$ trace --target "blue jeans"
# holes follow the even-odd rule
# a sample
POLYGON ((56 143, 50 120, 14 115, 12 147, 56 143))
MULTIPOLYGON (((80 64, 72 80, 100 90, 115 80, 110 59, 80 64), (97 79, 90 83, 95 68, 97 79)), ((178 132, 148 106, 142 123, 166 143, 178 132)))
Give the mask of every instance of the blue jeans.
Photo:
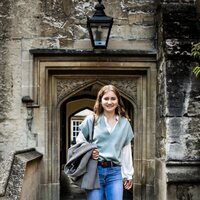
POLYGON ((98 170, 100 182, 100 189, 89 190, 85 191, 87 192, 87 200, 122 200, 123 198, 123 182, 121 172, 121 168, 120 166, 110 167, 103 168, 102 166, 98 166, 98 170))

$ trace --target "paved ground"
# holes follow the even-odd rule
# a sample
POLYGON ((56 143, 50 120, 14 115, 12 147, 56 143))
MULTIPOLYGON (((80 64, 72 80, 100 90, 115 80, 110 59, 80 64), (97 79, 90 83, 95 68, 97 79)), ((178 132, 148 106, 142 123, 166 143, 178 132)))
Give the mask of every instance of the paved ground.
POLYGON ((76 200, 86 200, 86 196, 85 191, 78 188, 77 186, 71 185, 70 190, 71 191, 65 192, 66 191, 61 191, 61 196, 60 200, 73 200, 71 199, 76 200))

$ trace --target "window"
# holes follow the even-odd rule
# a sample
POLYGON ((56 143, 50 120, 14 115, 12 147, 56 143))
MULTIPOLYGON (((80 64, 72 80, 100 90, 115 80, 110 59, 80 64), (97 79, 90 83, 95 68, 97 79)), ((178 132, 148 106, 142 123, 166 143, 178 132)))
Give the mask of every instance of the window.
POLYGON ((71 122, 71 144, 75 144, 76 142, 76 137, 78 136, 79 130, 79 126, 83 120, 81 119, 72 119, 71 122))
POLYGON ((86 116, 94 112, 90 111, 92 110, 86 109, 84 109, 82 110, 74 115, 74 116, 71 117, 71 123, 70 121, 71 125, 70 135, 71 137, 71 144, 75 144, 76 142, 76 137, 78 136, 79 130, 79 126, 86 116))

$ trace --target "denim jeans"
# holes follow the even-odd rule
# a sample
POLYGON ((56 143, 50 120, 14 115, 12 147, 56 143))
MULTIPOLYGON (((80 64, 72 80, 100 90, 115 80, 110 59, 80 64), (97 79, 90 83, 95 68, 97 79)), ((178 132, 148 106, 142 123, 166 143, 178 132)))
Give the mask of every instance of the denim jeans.
POLYGON ((98 170, 100 182, 100 189, 89 190, 85 191, 87 192, 87 200, 122 200, 123 198, 123 182, 121 172, 121 168, 120 166, 110 167, 103 168, 102 166, 98 166, 98 170))

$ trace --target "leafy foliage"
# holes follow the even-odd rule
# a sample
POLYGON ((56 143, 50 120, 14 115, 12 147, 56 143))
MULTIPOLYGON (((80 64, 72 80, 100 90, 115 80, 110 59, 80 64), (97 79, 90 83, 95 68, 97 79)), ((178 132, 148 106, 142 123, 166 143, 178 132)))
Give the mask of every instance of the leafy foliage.
POLYGON ((198 76, 200 73, 200 68, 198 64, 196 64, 198 65, 194 67, 193 72, 196 77, 198 77, 198 76))
MULTIPOLYGON (((200 42, 198 43, 197 43, 192 46, 191 55, 199 61, 200 61, 200 42)), ((193 72, 196 77, 198 77, 200 74, 200 67, 199 63, 195 63, 197 64, 194 66, 193 72)))

